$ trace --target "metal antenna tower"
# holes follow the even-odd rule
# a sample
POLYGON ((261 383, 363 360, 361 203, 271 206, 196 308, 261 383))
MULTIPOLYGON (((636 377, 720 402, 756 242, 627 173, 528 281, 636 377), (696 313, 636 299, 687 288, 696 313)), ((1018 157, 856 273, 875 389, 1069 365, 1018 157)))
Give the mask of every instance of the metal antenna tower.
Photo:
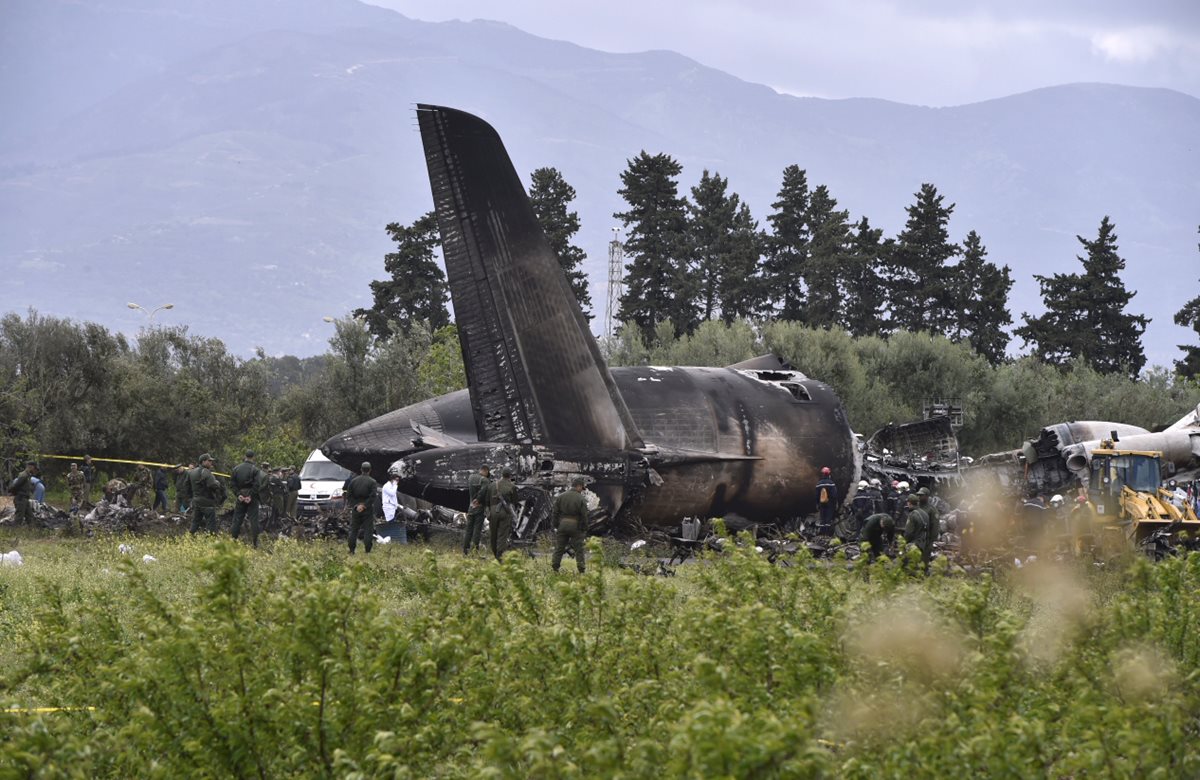
POLYGON ((615 226, 612 230, 613 237, 609 245, 608 288, 608 293, 604 327, 605 337, 611 339, 614 332, 614 317, 619 307, 619 301, 623 293, 623 245, 620 239, 620 228, 615 226))

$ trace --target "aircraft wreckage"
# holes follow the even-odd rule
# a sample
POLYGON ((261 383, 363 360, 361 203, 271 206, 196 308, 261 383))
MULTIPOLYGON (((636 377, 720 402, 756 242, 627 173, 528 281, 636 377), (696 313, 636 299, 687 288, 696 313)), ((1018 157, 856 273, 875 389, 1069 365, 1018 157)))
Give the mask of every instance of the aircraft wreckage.
MULTIPOLYGON (((468 477, 483 464, 512 468, 522 504, 515 526, 520 537, 534 534, 546 516, 552 495, 581 475, 589 481, 594 523, 636 521, 651 527, 677 526, 684 517, 739 517, 756 522, 775 522, 815 512, 815 487, 822 467, 830 467, 841 496, 851 496, 863 468, 863 448, 852 432, 841 402, 832 390, 770 355, 727 367, 608 367, 496 130, 478 117, 450 108, 420 105, 417 112, 469 388, 398 409, 332 437, 322 448, 327 457, 352 470, 369 460, 375 475, 398 474, 402 493, 438 506, 466 510, 468 477)), ((944 475, 957 469, 957 453, 948 422, 908 437, 894 425, 880 441, 905 441, 917 451, 925 437, 936 438, 944 475)), ((938 469, 929 463, 897 462, 889 449, 866 465, 882 477, 909 467, 938 469)))

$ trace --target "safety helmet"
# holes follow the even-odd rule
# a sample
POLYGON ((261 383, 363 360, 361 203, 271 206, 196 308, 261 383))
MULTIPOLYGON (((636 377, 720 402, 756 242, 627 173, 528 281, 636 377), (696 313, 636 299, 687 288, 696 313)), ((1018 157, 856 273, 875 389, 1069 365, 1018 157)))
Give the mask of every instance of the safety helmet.
POLYGON ((906 481, 901 481, 898 485, 898 489, 902 491, 908 491, 910 487, 909 483, 906 481))
POLYGON ((868 487, 868 482, 865 480, 860 480, 858 483, 858 489, 864 489, 868 487))
POLYGON ((1064 501, 1063 496, 1056 494, 1050 500, 1050 505, 1056 507, 1062 505, 1064 501))
POLYGON ((821 470, 821 474, 824 476, 829 476, 831 473, 831 469, 828 467, 823 467, 821 470))
POLYGON ((881 481, 877 478, 872 478, 870 481, 870 487, 881 487, 881 481))

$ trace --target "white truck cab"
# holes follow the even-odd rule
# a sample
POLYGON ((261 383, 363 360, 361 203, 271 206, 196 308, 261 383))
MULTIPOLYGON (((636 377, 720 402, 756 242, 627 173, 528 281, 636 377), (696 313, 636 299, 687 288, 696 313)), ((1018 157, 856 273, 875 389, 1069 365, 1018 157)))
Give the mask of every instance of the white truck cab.
POLYGON ((315 515, 324 512, 339 511, 343 505, 342 489, 346 479, 351 476, 351 472, 326 458, 318 448, 313 451, 305 462, 300 473, 301 485, 298 497, 297 514, 302 517, 315 515))

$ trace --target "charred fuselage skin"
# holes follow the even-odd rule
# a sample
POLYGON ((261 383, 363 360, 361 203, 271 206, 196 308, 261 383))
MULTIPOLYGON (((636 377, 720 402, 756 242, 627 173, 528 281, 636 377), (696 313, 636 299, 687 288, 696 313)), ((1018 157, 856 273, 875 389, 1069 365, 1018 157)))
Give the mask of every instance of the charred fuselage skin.
POLYGON ((844 497, 860 470, 853 438, 843 407, 831 389, 796 372, 683 367, 617 367, 610 371, 646 445, 637 450, 478 442, 467 391, 458 391, 392 412, 332 438, 322 447, 328 457, 350 468, 368 459, 378 479, 394 467, 405 493, 447 506, 466 508, 466 479, 482 464, 513 469, 518 482, 551 490, 567 486, 573 476, 583 474, 611 512, 633 514, 649 526, 671 526, 686 516, 711 517, 731 513, 766 522, 815 512, 815 486, 822 466, 829 466, 844 497), (417 441, 413 422, 440 434, 443 446, 429 447, 417 441))

